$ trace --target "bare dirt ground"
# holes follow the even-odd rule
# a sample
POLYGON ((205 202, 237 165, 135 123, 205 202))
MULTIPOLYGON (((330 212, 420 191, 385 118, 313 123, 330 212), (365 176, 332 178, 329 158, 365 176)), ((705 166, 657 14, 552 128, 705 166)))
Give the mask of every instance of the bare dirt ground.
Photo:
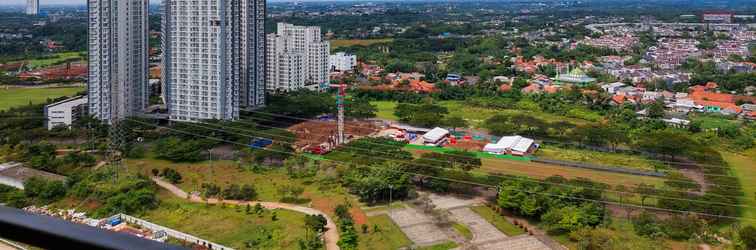
POLYGON ((484 147, 488 142, 487 141, 465 140, 457 140, 455 144, 448 144, 447 147, 452 148, 471 151, 479 151, 483 149, 484 147))
MULTIPOLYGON (((337 126, 335 121, 308 121, 296 124, 288 128, 287 130, 295 134, 297 138, 294 145, 298 148, 305 147, 311 145, 317 145, 329 141, 331 137, 335 138, 337 131, 337 126)), ((378 132, 379 129, 373 122, 350 121, 345 121, 345 133, 347 137, 363 137, 378 132)))
POLYGON ((691 193, 699 195, 704 195, 704 194, 708 189, 708 184, 705 180, 705 176, 704 175, 700 170, 690 169, 679 169, 680 173, 684 175, 685 177, 689 178, 701 186, 701 190, 699 191, 691 191, 691 193))

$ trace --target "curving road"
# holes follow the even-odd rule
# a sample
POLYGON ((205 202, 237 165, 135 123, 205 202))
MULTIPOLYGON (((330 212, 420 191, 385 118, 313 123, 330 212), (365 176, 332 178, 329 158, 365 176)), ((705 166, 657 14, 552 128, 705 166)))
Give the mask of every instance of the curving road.
MULTIPOLYGON (((207 203, 214 204, 223 203, 227 204, 244 205, 249 204, 253 206, 259 203, 264 207, 268 209, 282 209, 294 211, 310 215, 321 215, 325 217, 327 221, 326 225, 327 229, 324 234, 325 246, 327 250, 341 250, 337 244, 339 237, 338 231, 336 226, 329 216, 321 211, 311 208, 286 203, 272 202, 253 202, 234 200, 228 200, 210 199, 204 200, 200 197, 196 195, 192 195, 188 200, 197 203, 207 203)), ((156 184, 172 193, 172 194, 185 200, 190 195, 178 187, 157 177, 153 177, 152 179, 156 184)))

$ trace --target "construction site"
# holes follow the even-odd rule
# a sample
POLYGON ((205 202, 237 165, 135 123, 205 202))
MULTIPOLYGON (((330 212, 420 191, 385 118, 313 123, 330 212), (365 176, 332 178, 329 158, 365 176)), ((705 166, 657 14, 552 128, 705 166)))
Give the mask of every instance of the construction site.
POLYGON ((26 80, 32 80, 36 79, 43 80, 60 80, 83 79, 87 77, 88 69, 88 64, 84 62, 69 62, 64 64, 46 67, 30 71, 23 72, 17 75, 19 79, 26 80))

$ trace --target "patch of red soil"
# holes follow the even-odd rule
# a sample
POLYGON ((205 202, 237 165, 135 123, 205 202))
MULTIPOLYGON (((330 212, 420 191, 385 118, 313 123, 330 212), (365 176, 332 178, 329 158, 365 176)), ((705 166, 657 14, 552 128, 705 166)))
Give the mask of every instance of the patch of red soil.
MULTIPOLYGON (((312 145, 316 145, 333 141, 337 133, 337 126, 335 121, 308 121, 288 127, 288 130, 296 135, 295 147, 300 148, 312 145)), ((347 137, 363 137, 378 132, 378 128, 372 122, 349 121, 345 121, 345 133, 347 137)))
POLYGON ((464 150, 473 151, 478 151, 482 150, 487 143, 486 141, 466 140, 457 140, 455 144, 447 144, 446 146, 450 148, 460 149, 464 150))
POLYGON ((356 207, 352 207, 350 210, 350 213, 352 216, 356 225, 361 225, 366 224, 368 219, 366 214, 360 208, 356 207))
POLYGON ((339 203, 338 202, 328 198, 313 198, 312 195, 305 193, 304 196, 311 199, 311 204, 312 208, 322 211, 330 216, 333 216, 335 210, 335 206, 339 203))

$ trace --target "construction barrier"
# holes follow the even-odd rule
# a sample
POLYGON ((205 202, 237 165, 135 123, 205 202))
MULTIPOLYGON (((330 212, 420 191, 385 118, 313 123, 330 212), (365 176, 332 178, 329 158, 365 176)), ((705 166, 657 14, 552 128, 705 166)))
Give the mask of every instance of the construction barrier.
POLYGON ((110 218, 119 218, 123 221, 129 224, 137 225, 144 228, 151 230, 154 232, 161 231, 165 232, 168 236, 190 243, 205 247, 205 248, 213 250, 235 250, 232 248, 228 247, 215 243, 206 240, 195 236, 191 235, 169 228, 156 224, 152 223, 148 221, 124 214, 117 214, 110 218))

